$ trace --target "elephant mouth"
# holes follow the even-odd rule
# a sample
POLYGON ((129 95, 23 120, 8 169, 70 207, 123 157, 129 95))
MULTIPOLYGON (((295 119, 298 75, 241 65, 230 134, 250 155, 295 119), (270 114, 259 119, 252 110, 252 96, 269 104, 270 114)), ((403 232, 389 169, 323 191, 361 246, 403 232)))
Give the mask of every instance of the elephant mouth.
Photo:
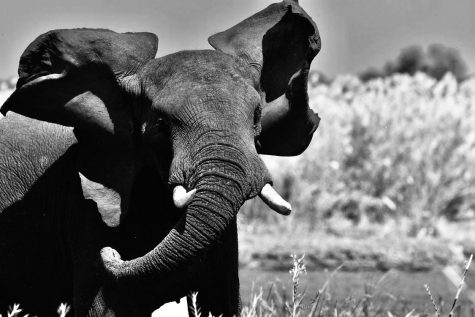
MULTIPOLYGON (((269 207, 273 210, 282 215, 290 215, 292 209, 291 204, 281 197, 278 193, 273 187, 270 183, 266 183, 260 191, 258 195, 263 202, 269 207)), ((173 190, 173 200, 175 207, 181 209, 187 206, 191 201, 197 190, 195 189, 188 191, 181 185, 177 185, 173 190)))
POLYGON ((203 188, 211 188, 218 191, 223 191, 222 195, 227 195, 241 199, 242 201, 238 208, 247 200, 257 196, 269 207, 276 212, 283 215, 289 215, 292 209, 290 203, 283 199, 273 187, 269 171, 255 150, 249 150, 244 140, 233 137, 227 139, 222 137, 218 140, 216 136, 206 137, 194 141, 205 145, 193 155, 193 162, 186 163, 172 164, 169 181, 173 188, 173 201, 176 208, 183 209, 190 204, 203 188), (228 192, 227 186, 236 188, 228 192), (194 166, 187 169, 182 166, 194 166))

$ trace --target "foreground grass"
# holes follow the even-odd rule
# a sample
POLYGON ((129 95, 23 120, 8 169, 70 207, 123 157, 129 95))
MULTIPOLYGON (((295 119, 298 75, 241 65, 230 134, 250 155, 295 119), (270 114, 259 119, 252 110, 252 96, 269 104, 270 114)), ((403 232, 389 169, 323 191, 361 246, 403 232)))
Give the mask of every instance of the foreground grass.
MULTIPOLYGON (((9 317, 27 317, 30 315, 25 313, 24 313, 19 304, 14 304, 8 311, 6 316, 9 317)), ((70 306, 64 303, 61 303, 58 307, 57 312, 58 316, 61 317, 66 317, 70 310, 70 306)), ((1 313, 0 317, 2 317, 1 313)))
POLYGON ((333 277, 342 267, 335 269, 328 279, 315 294, 305 294, 305 290, 302 291, 300 285, 302 277, 306 275, 306 267, 304 263, 304 257, 293 256, 293 266, 289 273, 292 281, 292 289, 289 296, 277 281, 266 290, 260 289, 254 293, 250 301, 244 306, 241 316, 248 317, 266 316, 271 317, 277 316, 287 317, 308 316, 329 317, 348 316, 359 317, 382 316, 386 317, 401 316, 407 317, 444 316, 462 316, 471 317, 475 316, 473 305, 466 307, 459 305, 459 300, 466 274, 472 259, 472 255, 466 264, 462 279, 452 302, 449 306, 434 297, 430 290, 430 285, 425 285, 427 292, 427 307, 424 312, 408 308, 407 304, 394 296, 381 290, 378 285, 384 280, 385 276, 381 277, 375 284, 366 283, 364 287, 365 291, 364 296, 357 298, 334 298, 328 290, 328 286, 333 277))

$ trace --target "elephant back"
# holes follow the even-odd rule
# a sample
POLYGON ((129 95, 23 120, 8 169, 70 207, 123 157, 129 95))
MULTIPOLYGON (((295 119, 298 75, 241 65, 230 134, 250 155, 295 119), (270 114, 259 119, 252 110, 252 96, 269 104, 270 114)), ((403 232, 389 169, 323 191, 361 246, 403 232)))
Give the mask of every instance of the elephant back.
POLYGON ((53 165, 57 163, 73 145, 77 142, 72 128, 28 118, 10 111, 5 117, 0 120, 0 212, 15 203, 23 199, 34 185, 41 179, 46 177, 53 165))

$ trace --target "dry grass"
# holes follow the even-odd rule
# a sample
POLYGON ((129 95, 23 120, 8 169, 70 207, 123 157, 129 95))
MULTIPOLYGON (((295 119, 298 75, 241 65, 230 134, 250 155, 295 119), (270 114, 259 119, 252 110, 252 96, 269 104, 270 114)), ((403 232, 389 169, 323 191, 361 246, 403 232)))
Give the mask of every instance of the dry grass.
MULTIPOLYGON (((421 73, 414 76, 396 75, 363 83, 355 76, 340 76, 330 84, 317 86, 309 91, 311 107, 318 112, 322 120, 310 146, 301 156, 294 158, 266 158, 267 162, 281 193, 289 199, 296 211, 296 217, 315 226, 322 219, 341 214, 355 223, 368 219, 373 222, 383 222, 390 218, 405 216, 421 223, 442 216, 452 219, 468 214, 474 215, 475 206, 475 106, 475 76, 459 84, 449 73, 439 82, 421 73)), ((263 205, 256 201, 245 206, 243 213, 250 219, 271 222, 283 221, 262 211, 263 205)))
MULTIPOLYGON (((8 311, 6 316, 9 317, 27 317, 30 315, 29 314, 22 312, 24 311, 20 308, 20 304, 13 304, 8 311)), ((64 303, 61 303, 58 307, 57 312, 59 317, 66 317, 70 310, 70 306, 64 303)), ((1 313, 0 317, 2 317, 1 313)))

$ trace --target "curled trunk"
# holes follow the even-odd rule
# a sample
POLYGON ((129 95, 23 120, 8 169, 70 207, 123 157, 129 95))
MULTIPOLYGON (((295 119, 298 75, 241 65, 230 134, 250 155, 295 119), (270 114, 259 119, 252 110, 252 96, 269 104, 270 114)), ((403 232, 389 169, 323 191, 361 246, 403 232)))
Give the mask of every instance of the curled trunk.
POLYGON ((164 286, 169 277, 178 275, 197 265, 204 260, 207 252, 213 245, 219 242, 224 232, 236 218, 238 211, 251 191, 250 186, 249 176, 240 162, 219 159, 203 159, 191 182, 196 190, 183 216, 164 240, 152 250, 142 257, 128 261, 122 261, 118 254, 111 254, 112 248, 103 250, 103 259, 107 270, 119 284, 136 285, 155 285, 164 286))

